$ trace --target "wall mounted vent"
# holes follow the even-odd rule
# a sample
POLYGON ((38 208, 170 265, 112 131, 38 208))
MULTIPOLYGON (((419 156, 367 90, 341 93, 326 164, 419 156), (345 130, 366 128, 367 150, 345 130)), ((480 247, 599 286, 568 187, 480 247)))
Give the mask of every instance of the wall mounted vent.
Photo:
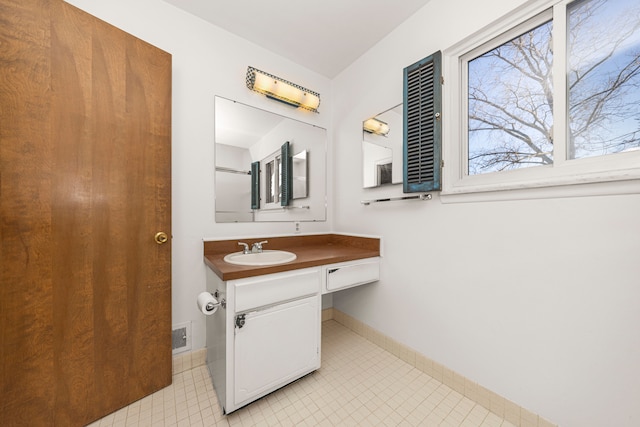
POLYGON ((191 350, 191 322, 185 322, 185 323, 174 325, 172 328, 172 353, 175 354, 180 353, 191 350))

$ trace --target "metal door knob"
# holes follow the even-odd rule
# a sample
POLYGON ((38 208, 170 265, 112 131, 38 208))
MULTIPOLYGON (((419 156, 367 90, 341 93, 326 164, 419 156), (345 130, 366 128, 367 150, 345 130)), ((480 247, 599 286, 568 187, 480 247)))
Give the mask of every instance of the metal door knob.
POLYGON ((163 244, 167 242, 168 240, 168 235, 164 232, 159 232, 155 234, 155 240, 157 244, 163 244))

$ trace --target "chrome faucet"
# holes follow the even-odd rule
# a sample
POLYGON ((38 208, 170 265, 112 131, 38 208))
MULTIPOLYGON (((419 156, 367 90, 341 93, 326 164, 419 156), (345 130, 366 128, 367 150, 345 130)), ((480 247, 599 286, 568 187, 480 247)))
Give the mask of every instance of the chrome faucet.
POLYGON ((264 241, 253 243, 251 252, 254 253, 259 253, 263 252, 263 250, 262 245, 268 243, 266 240, 264 241))
POLYGON ((244 247, 242 252, 244 253, 242 254, 250 254, 251 252, 251 250, 249 248, 247 243, 242 242, 238 242, 238 246, 239 245, 244 247))

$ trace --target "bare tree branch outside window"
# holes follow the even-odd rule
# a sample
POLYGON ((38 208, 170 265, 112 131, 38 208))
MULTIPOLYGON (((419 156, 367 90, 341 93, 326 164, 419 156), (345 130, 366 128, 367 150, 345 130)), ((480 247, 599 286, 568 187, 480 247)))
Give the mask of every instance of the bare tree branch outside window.
MULTIPOLYGON (((569 69, 567 73, 569 97, 569 159, 613 153, 640 147, 640 35, 640 4, 626 0, 582 0, 569 4, 568 43, 569 69)), ((470 175, 553 163, 553 149, 552 22, 549 21, 468 62, 468 127, 469 171, 470 175)))
POLYGON ((614 153, 640 147, 640 5, 636 1, 622 0, 584 0, 569 4, 568 23, 569 64, 568 77, 570 134, 569 139, 569 158, 579 158, 614 153))

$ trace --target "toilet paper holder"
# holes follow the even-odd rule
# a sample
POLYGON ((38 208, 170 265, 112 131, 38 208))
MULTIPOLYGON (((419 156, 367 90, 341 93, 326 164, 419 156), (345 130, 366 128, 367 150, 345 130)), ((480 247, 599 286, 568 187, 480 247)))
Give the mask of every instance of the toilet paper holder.
POLYGON ((220 292, 218 290, 214 290, 216 291, 212 294, 214 298, 219 302, 217 303, 208 303, 207 305, 207 309, 210 310, 214 308, 215 307, 220 306, 224 309, 226 309, 226 299, 222 298, 221 300, 220 296, 220 292))
POLYGON ((226 309, 226 300, 220 298, 220 293, 217 291, 212 294, 212 293, 205 291, 199 294, 196 300, 196 304, 199 310, 205 315, 212 315, 217 312, 218 308, 222 305, 222 308, 226 309))

